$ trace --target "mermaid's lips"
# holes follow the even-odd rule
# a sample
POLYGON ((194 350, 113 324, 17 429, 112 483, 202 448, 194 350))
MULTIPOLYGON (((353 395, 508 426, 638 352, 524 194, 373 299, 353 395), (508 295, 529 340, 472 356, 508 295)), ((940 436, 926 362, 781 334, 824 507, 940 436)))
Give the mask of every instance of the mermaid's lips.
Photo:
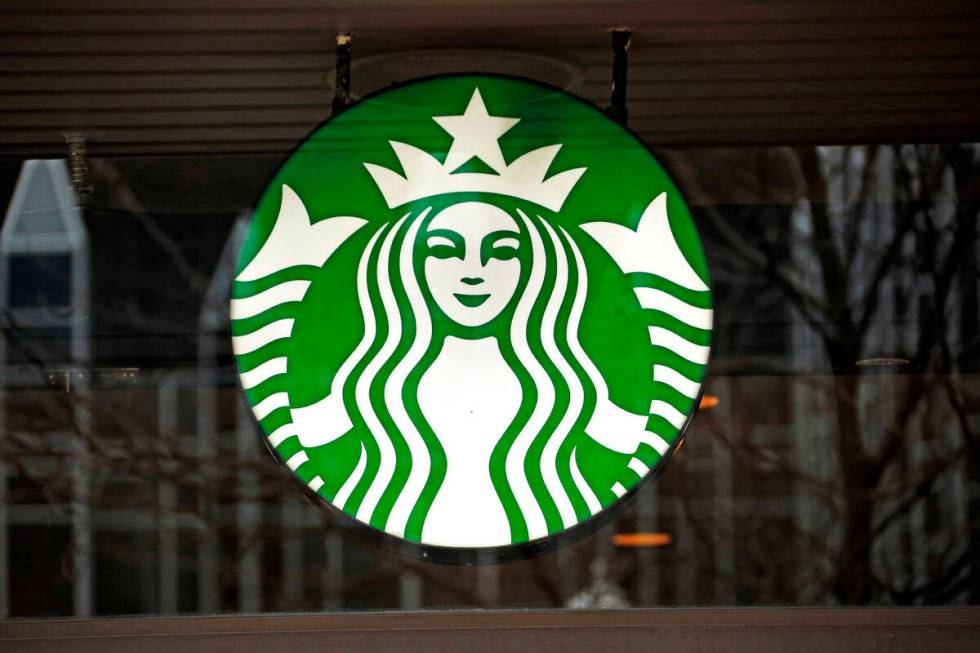
POLYGON ((454 293, 454 297, 465 306, 472 308, 482 305, 490 296, 489 294, 472 294, 454 293))

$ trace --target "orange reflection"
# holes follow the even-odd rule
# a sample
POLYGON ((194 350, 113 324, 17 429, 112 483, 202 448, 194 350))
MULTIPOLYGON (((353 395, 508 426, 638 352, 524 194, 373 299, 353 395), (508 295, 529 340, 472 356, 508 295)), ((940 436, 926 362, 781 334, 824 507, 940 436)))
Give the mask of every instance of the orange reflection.
POLYGON ((714 395, 704 394, 701 398, 699 406, 699 410, 706 410, 717 406, 720 402, 718 397, 714 395))
POLYGON ((651 532, 649 533, 621 533, 613 535, 613 545, 623 547, 659 547, 669 545, 672 541, 672 537, 669 533, 663 532, 651 532))

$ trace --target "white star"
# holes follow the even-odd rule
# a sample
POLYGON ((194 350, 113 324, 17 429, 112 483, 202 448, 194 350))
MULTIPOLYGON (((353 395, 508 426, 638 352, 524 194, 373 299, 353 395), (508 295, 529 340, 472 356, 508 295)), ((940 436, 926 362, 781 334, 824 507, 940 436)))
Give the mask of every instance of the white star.
POLYGON ((432 117, 436 122, 454 138, 444 165, 447 170, 454 171, 474 157, 479 158, 500 174, 506 166, 498 141, 500 137, 517 123, 521 119, 489 116, 478 87, 474 92, 463 115, 432 117))

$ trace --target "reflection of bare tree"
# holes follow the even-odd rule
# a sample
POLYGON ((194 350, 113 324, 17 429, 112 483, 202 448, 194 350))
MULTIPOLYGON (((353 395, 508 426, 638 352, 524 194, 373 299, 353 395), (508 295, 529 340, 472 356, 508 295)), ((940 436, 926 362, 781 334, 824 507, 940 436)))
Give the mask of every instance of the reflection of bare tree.
POLYGON ((710 430, 732 450, 734 465, 753 478, 781 477, 790 492, 803 493, 821 505, 823 518, 808 527, 766 534, 764 517, 741 519, 739 533, 753 533, 742 552, 763 570, 787 551, 796 551, 794 582, 817 600, 833 599, 846 604, 878 602, 943 602, 964 594, 974 581, 966 572, 978 555, 956 511, 966 505, 937 507, 937 493, 946 491, 966 459, 974 497, 980 462, 970 408, 977 395, 970 374, 976 374, 976 222, 980 208, 976 186, 980 173, 975 147, 940 147, 876 146, 824 151, 809 149, 782 152, 782 162, 795 172, 799 203, 767 208, 762 223, 736 222, 712 208, 709 227, 731 248, 715 267, 715 277, 736 288, 751 277, 769 289, 745 305, 757 309, 767 298, 785 304, 820 346, 813 356, 784 361, 784 370, 798 375, 787 379, 807 401, 784 419, 820 433, 819 445, 833 459, 830 472, 810 465, 793 450, 746 444, 743 424, 714 420, 710 430), (887 542, 904 539, 939 539, 911 524, 917 510, 939 511, 945 529, 958 530, 940 550, 932 551, 926 573, 910 573, 913 542, 894 547, 887 542), (888 370, 859 366, 859 360, 883 356, 905 359, 908 364, 888 370))

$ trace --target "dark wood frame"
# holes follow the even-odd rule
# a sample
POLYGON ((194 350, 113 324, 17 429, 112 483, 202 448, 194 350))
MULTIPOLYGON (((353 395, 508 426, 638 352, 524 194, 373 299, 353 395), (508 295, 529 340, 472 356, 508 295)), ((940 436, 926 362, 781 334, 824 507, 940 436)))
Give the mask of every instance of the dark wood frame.
POLYGON ((825 653, 829 651, 970 653, 980 650, 980 608, 787 608, 667 609, 616 611, 539 611, 384 613, 362 614, 137 618, 63 621, 17 621, 0 623, 0 648, 7 653, 55 651, 82 651, 141 652, 204 651, 211 653, 254 651, 289 651, 295 653, 334 651, 397 651, 405 653, 416 651, 533 651, 537 653, 583 651, 603 653, 682 650, 686 653, 721 651, 764 653, 825 653))

